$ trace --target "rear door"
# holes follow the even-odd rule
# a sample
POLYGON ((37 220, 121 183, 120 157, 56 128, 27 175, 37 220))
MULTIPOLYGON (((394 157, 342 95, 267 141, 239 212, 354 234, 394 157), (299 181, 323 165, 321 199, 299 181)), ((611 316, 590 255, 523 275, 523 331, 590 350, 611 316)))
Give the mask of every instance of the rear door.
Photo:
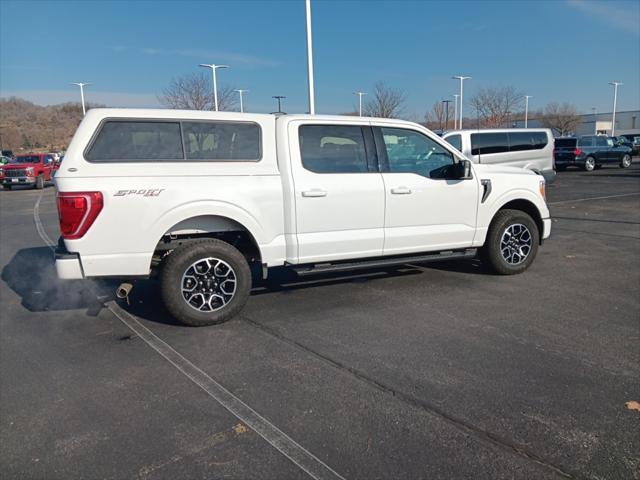
POLYGON ((386 202, 384 255, 390 255, 415 252, 436 251, 468 247, 472 245, 475 233, 479 190, 477 179, 463 180, 452 180, 444 178, 444 170, 455 162, 453 153, 422 132, 408 128, 386 127, 373 127, 383 174, 386 202))
POLYGON ((383 181, 378 169, 371 128, 366 121, 361 124, 328 124, 292 122, 289 126, 289 136, 291 140, 291 164, 294 184, 296 231, 298 243, 298 263, 307 263, 382 255, 384 236, 384 221, 385 201, 383 181))
POLYGON ((595 138, 596 152, 596 157, 600 162, 605 163, 615 161, 615 153, 612 140, 605 136, 598 136, 595 138))
POLYGON ((555 140, 554 155, 556 161, 560 162, 569 163, 573 163, 575 160, 575 152, 577 144, 577 139, 573 138, 559 138, 555 140))

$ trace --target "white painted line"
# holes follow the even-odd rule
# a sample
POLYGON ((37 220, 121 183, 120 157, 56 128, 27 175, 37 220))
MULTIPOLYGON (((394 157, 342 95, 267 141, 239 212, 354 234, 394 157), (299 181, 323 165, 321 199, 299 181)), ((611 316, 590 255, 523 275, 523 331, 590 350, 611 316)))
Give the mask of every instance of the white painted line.
MULTIPOLYGON (((342 476, 238 398, 162 340, 142 324, 132 315, 122 309, 113 300, 104 304, 111 312, 139 337, 221 405, 252 429, 295 464, 299 468, 316 480, 346 480, 342 476)), ((43 194, 41 193, 34 206, 33 213, 36 229, 41 239, 53 250, 55 244, 46 233, 39 216, 39 207, 43 194)))
POLYGON ((37 232, 40 237, 44 242, 51 250, 55 252, 55 247, 56 243, 48 236, 44 228, 40 218, 39 211, 40 203, 43 197, 44 191, 43 189, 39 195, 33 209, 33 214, 35 225, 37 232))
POLYGON ((553 205, 567 203, 581 202, 595 200, 600 200, 607 199, 624 197, 631 196, 640 195, 640 191, 635 193, 632 193, 615 195, 595 197, 591 197, 572 200, 568 200, 553 202, 548 203, 548 205, 553 205))
POLYGON ((139 322, 137 318, 119 307, 113 300, 105 303, 106 307, 132 331, 182 373, 241 421, 251 428, 298 467, 316 480, 335 479, 346 480, 342 476, 317 457, 310 452, 217 382, 139 322))

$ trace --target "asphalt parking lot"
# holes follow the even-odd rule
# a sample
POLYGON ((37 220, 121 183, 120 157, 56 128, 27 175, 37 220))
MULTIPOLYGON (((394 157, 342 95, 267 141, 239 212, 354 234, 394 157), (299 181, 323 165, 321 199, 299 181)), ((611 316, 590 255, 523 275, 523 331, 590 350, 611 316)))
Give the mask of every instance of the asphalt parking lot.
POLYGON ((161 307, 153 280, 136 283, 130 305, 113 303, 111 283, 59 282, 53 270, 51 250, 42 239, 58 237, 53 189, 0 191, 0 292, 2 307, 0 326, 0 465, 3 478, 142 478, 146 479, 207 478, 261 479, 328 478, 365 479, 526 479, 539 478, 640 479, 640 413, 624 405, 640 399, 640 165, 637 159, 629 170, 607 167, 589 174, 578 170, 563 172, 547 190, 554 230, 530 270, 516 277, 488 275, 477 261, 410 266, 295 282, 282 273, 255 291, 240 317, 221 326, 193 329, 175 324, 161 307), (265 421, 263 430, 253 428, 256 419, 265 421), (166 345, 163 357, 153 346, 166 345))

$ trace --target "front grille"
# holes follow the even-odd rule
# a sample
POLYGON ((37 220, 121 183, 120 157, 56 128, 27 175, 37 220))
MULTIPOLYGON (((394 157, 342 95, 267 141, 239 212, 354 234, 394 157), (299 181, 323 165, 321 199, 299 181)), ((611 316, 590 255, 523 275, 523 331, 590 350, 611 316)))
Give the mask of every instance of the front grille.
POLYGON ((6 169, 4 172, 5 176, 10 178, 15 177, 22 177, 26 176, 26 169, 6 169))

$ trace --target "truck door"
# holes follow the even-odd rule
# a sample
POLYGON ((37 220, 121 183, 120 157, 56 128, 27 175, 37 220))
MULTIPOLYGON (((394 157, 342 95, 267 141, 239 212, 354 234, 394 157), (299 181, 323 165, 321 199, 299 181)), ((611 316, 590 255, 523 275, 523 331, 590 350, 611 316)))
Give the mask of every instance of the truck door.
POLYGON ((384 236, 384 219, 385 199, 382 177, 378 170, 372 133, 368 124, 325 124, 292 122, 289 127, 291 166, 294 189, 296 229, 299 263, 307 263, 382 255, 384 236))
POLYGON ((374 134, 382 168, 386 199, 384 255, 445 250, 468 247, 472 246, 476 229, 479 188, 477 178, 466 180, 453 180, 444 178, 443 171, 455 162, 453 154, 422 132, 410 129, 391 127, 374 127, 374 134))

